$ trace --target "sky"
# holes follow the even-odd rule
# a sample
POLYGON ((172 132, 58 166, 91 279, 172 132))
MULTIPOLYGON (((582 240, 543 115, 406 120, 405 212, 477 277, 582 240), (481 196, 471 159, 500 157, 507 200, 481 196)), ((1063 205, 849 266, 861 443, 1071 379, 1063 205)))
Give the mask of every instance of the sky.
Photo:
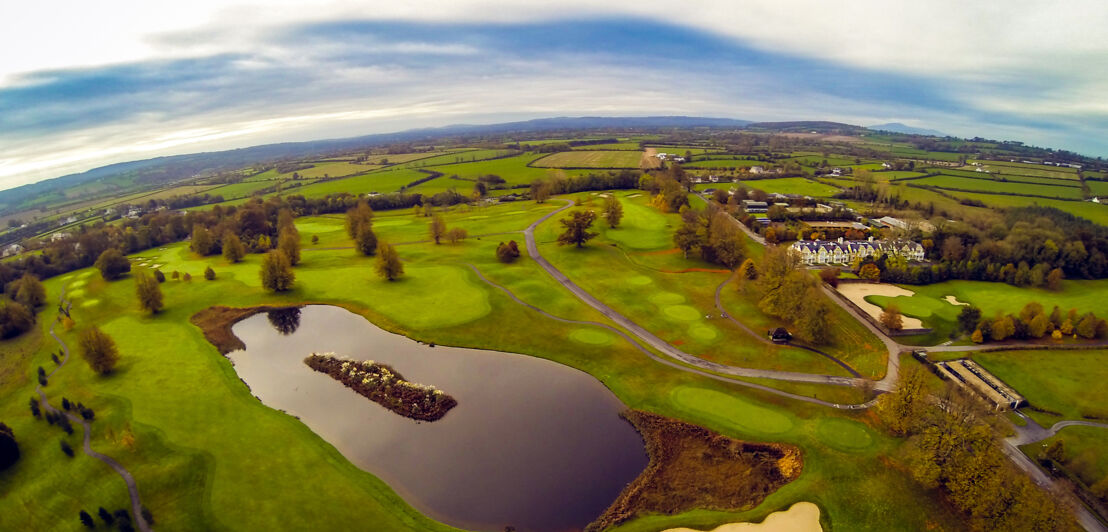
POLYGON ((5 2, 0 8, 0 179, 0 190, 112 163, 168 155, 237 148, 273 142, 335 138, 463 123, 478 124, 557 116, 706 116, 759 120, 830 120, 862 125, 898 122, 961 136, 1016 140, 1098 156, 1108 156, 1108 4, 1102 0, 1033 1, 765 0, 667 2, 647 0, 529 2, 454 0, 407 2, 193 0, 186 2, 111 0, 74 2, 46 0, 35 2, 5 2))

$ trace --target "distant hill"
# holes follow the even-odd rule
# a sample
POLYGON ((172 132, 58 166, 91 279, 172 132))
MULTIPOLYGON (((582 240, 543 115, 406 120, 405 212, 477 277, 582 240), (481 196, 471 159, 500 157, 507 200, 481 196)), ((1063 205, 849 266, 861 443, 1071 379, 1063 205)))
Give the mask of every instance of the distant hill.
POLYGON ((867 129, 878 131, 886 131, 896 133, 942 137, 949 136, 944 133, 932 129, 918 128, 896 122, 890 123, 868 126, 867 129))
POLYGON ((747 125, 746 129, 756 131, 791 133, 810 133, 854 135, 864 133, 866 129, 859 126, 842 123, 826 121, 790 121, 788 122, 758 122, 747 125))
POLYGON ((751 121, 717 118, 678 116, 656 116, 652 117, 560 117, 484 125, 461 124, 339 139, 271 144, 232 150, 171 156, 115 164, 0 191, 0 214, 37 197, 86 183, 124 177, 130 184, 155 186, 203 174, 238 169, 254 163, 332 153, 402 142, 438 141, 451 137, 494 135, 513 133, 606 129, 653 129, 703 127, 737 128, 749 125, 751 121))

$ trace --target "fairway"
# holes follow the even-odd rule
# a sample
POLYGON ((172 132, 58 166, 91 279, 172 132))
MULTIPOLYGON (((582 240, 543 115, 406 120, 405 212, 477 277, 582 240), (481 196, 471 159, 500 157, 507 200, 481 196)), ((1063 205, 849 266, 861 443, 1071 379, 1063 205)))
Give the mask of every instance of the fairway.
POLYGON ((639 168, 643 152, 636 151, 620 150, 618 151, 582 151, 560 152, 535 160, 531 166, 549 168, 639 168))
POLYGON ((912 297, 897 298, 903 312, 908 313, 909 309, 922 314, 937 313, 945 319, 960 312, 960 308, 945 301, 945 296, 952 295, 959 301, 981 308, 984 316, 993 316, 998 312, 1016 313, 1029 302, 1040 302, 1048 313, 1055 304, 1064 312, 1075 307, 1079 313, 1104 311, 1104 301, 1108 296, 1108 280, 1065 280, 1062 284, 1063 288, 1059 293, 1040 288, 1020 287, 994 282, 953 280, 929 285, 901 285, 906 289, 916 292, 912 297))
POLYGON ((605 237, 630 249, 638 251, 648 251, 664 249, 672 246, 672 239, 670 235, 670 221, 656 209, 639 201, 633 201, 627 198, 625 193, 614 193, 619 200, 623 208, 623 217, 618 227, 614 229, 610 228, 602 221, 597 224, 605 237))
POLYGON ((1023 410, 1041 424, 1048 427, 1059 420, 1097 419, 1108 423, 1108 389, 1103 384, 1108 381, 1108 367, 1104 364, 1108 350, 1054 350, 985 352, 974 354, 972 358, 1025 397, 1033 407, 1047 411, 1039 412, 1033 408, 1023 410))
POLYGON ((575 329, 569 335, 572 340, 583 343, 593 345, 610 345, 614 340, 613 335, 598 329, 590 328, 586 329, 575 329))
POLYGON ((869 447, 873 442, 869 429, 863 424, 845 419, 833 418, 822 418, 817 421, 816 434, 829 446, 836 449, 846 451, 854 451, 869 447))
POLYGON ((756 434, 771 435, 784 433, 793 428, 793 423, 788 417, 769 409, 756 405, 737 396, 728 395, 710 389, 682 386, 674 389, 671 393, 671 397, 678 407, 698 411, 704 416, 721 418, 746 430, 756 434))

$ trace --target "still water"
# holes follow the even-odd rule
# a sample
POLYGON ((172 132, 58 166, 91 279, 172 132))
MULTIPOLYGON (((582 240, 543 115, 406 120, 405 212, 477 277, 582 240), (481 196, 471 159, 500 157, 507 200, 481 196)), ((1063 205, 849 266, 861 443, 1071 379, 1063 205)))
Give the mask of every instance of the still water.
POLYGON ((579 529, 597 517, 648 463, 642 440, 629 424, 617 416, 626 407, 599 382, 584 372, 534 357, 490 351, 428 346, 382 330, 358 315, 338 307, 315 305, 302 308, 299 317, 258 314, 232 327, 247 348, 230 354, 238 374, 265 404, 295 415, 357 466, 381 478, 418 510, 454 527, 499 531, 509 524, 520 530, 555 531, 579 529), (332 352, 358 360, 373 360, 389 364, 411 382, 433 385, 456 398, 459 404, 436 422, 418 422, 398 415, 344 387, 341 383, 304 365, 303 359, 312 352, 332 352))

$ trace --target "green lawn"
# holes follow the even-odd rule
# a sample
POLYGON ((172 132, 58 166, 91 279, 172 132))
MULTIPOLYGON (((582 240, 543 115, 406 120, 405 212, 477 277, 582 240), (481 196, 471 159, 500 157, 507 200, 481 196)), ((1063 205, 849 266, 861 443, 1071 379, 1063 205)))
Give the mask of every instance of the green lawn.
POLYGON ((735 168, 757 166, 768 166, 768 163, 762 161, 741 159, 729 158, 721 158, 719 159, 713 158, 705 160, 696 160, 686 165, 689 168, 735 168))
POLYGON ((395 192, 411 182, 428 177, 427 173, 412 169, 402 169, 391 169, 308 185, 297 189, 293 189, 289 193, 302 195, 306 197, 318 197, 345 192, 358 195, 372 192, 383 193, 395 192))
POLYGON ((1046 207, 1053 207, 1099 224, 1108 226, 1108 205, 1081 201, 1069 201, 1037 197, 1017 196, 971 192, 949 192, 950 196, 978 200, 991 207, 997 208, 1030 206, 1035 205, 1046 207))
POLYGON ((1103 313, 1105 299, 1108 295, 1108 280, 1065 280, 1061 291, 1055 292, 1040 288, 1018 287, 1004 283, 954 280, 928 285, 900 285, 917 294, 911 298, 897 298, 902 310, 930 308, 932 312, 939 311, 943 317, 956 316, 960 310, 942 300, 946 295, 954 295, 958 301, 980 307, 986 316, 993 316, 996 312, 1016 313, 1029 302, 1039 302, 1049 311, 1055 304, 1065 312, 1074 307, 1081 313, 1092 311, 1103 313))
POLYGON ((1079 188, 1007 181, 1003 181, 987 178, 978 179, 966 177, 942 175, 913 180, 913 184, 932 186, 942 188, 969 191, 976 191, 992 193, 998 195, 1007 194, 1020 194, 1041 196, 1049 198, 1074 199, 1082 199, 1082 194, 1079 188))
POLYGON ((1079 426, 1071 426, 1063 429, 1056 435, 1042 442, 1037 442, 1023 447, 1024 452, 1034 458, 1044 449, 1060 439, 1063 443, 1065 452, 1064 466, 1078 477, 1087 486, 1091 486, 1108 477, 1108 429, 1104 428, 1079 426))
POLYGON ((972 356, 974 360, 1003 380, 1026 398, 1033 407, 1060 414, 1056 415, 1029 409, 1023 410, 1046 428, 1063 419, 1078 420, 1091 416, 1108 423, 1108 388, 1101 386, 1108 377, 1108 368, 1104 363, 1108 350, 1043 350, 1039 351, 1006 351, 978 353, 972 356))
MULTIPOLYGON (((389 530, 435 530, 445 528, 410 509, 385 483, 358 469, 296 419, 259 403, 231 367, 187 320, 194 313, 213 304, 245 305, 306 302, 343 304, 385 328, 422 341, 523 353, 553 360, 591 373, 628 405, 695 422, 733 437, 794 443, 804 449, 804 473, 757 508, 744 512, 694 512, 672 517, 643 517, 625 529, 656 529, 661 525, 709 525, 765 515, 802 499, 820 504, 828 524, 846 530, 959 529, 960 521, 895 466, 900 442, 867 427, 868 416, 829 410, 686 373, 652 361, 621 338, 597 327, 551 321, 478 280, 468 264, 526 301, 558 316, 581 320, 605 321, 525 258, 505 266, 494 259, 496 242, 523 236, 511 234, 469 239, 458 245, 406 244, 397 247, 409 275, 394 284, 373 276, 372 261, 350 250, 340 215, 298 219, 304 245, 294 290, 280 295, 263 292, 258 285, 259 254, 231 266, 219 257, 197 257, 182 243, 145 251, 135 262, 193 274, 192 282, 168 280, 163 286, 167 309, 154 317, 138 312, 132 277, 109 283, 88 269, 46 281, 51 302, 65 285, 70 291, 77 328, 60 334, 72 345, 81 329, 95 322, 116 339, 123 357, 116 375, 97 377, 76 357, 50 382, 47 392, 56 405, 62 395, 97 409, 92 446, 122 462, 134 475, 160 530, 384 529, 389 530), (779 416, 773 421, 735 418, 753 413, 779 416), (215 281, 205 281, 200 274, 209 264, 219 275, 215 281)), ((52 309, 40 313, 40 330, 5 344, 0 371, 0 418, 14 429, 25 456, 14 469, 1 474, 5 504, 20 510, 4 513, 5 529, 77 529, 77 510, 126 506, 124 485, 114 473, 82 454, 68 460, 57 450, 61 432, 29 417, 27 406, 37 365, 49 366, 54 346, 43 334, 52 309)), ((633 250, 630 245, 668 247, 646 234, 659 215, 670 223, 677 216, 628 210, 627 233, 640 232, 617 250, 608 230, 583 252, 544 244, 544 250, 578 282, 610 289, 614 300, 695 343, 719 346, 721 356, 759 346, 741 339, 722 322, 701 317, 722 275, 708 272, 670 274, 662 271, 693 265, 676 254, 633 250), (696 309, 695 321, 678 309, 684 305, 696 309)), ((471 234, 517 231, 558 205, 521 202, 480 209, 456 207, 445 212, 448 225, 468 228, 471 234)), ((427 219, 404 211, 376 213, 375 229, 383 240, 405 242, 426 239, 427 219)), ((771 365, 793 366, 788 358, 808 355, 771 347, 771 365)), ((550 241, 557 221, 540 226, 540 240, 550 241)), ((645 208, 645 196, 622 200, 645 208)))
POLYGON ((743 185, 770 193, 793 194, 805 195, 817 197, 829 197, 840 192, 838 188, 800 177, 767 179, 745 181, 743 185))

